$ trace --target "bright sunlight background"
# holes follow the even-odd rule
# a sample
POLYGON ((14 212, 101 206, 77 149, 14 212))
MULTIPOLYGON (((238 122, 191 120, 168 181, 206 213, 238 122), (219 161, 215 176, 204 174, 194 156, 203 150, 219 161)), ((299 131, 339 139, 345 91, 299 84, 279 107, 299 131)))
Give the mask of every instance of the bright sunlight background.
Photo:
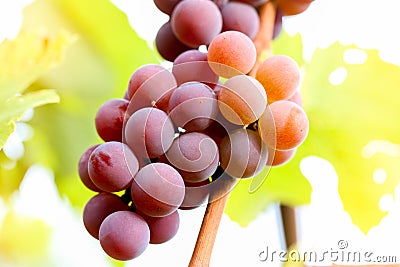
MULTIPOLYGON (((314 156, 302 160, 301 169, 313 187, 312 200, 311 205, 297 208, 299 221, 300 247, 306 250, 328 250, 335 247, 339 239, 347 240, 352 248, 370 250, 376 254, 400 256, 398 251, 400 236, 400 186, 396 188, 394 195, 384 195, 380 202, 380 209, 390 212, 381 222, 379 226, 372 229, 365 235, 353 225, 349 216, 344 210, 338 194, 338 178, 332 165, 326 160, 314 156)), ((400 65, 400 40, 396 26, 400 24, 398 13, 400 9, 400 1, 396 0, 316 0, 304 14, 286 19, 283 26, 290 34, 301 33, 304 44, 304 58, 309 59, 316 48, 328 46, 337 41, 346 44, 355 44, 362 48, 379 50, 381 58, 388 62, 400 65)), ((47 222, 52 228, 50 261, 52 266, 63 267, 111 266, 97 242, 87 234, 82 224, 80 215, 73 210, 67 199, 59 195, 56 188, 52 171, 40 166, 33 166, 26 174, 19 191, 14 197, 15 207, 17 212, 39 218, 47 222)), ((284 249, 283 240, 280 234, 281 224, 276 206, 272 206, 246 228, 241 228, 224 214, 212 258, 212 266, 266 266, 266 262, 260 262, 258 256, 267 246, 276 249, 284 249)), ((159 266, 167 258, 173 257, 181 260, 180 266, 185 266, 189 260, 203 215, 204 207, 187 213, 182 212, 180 229, 177 236, 168 243, 157 246, 150 246, 142 256, 126 266, 159 266)), ((132 1, 114 0, 113 2, 129 16, 130 23, 140 36, 146 40, 151 47, 157 31, 167 18, 157 11, 150 0, 132 1)), ((32 1, 26 0, 0 0, 0 41, 5 38, 15 36, 21 24, 21 8, 32 1)), ((19 130, 4 147, 13 153, 20 145, 26 130, 19 130)), ((346 77, 346 73, 340 72, 331 74, 330 83, 340 84, 346 77)), ((370 177, 378 184, 384 181, 386 175, 381 171, 370 177)), ((7 210, 0 197, 0 223, 7 210)), ((363 53, 356 53, 348 57, 348 60, 363 60, 363 53)), ((0 266, 17 266, 10 262, 6 262, 0 258, 0 266)), ((280 262, 274 262, 267 265, 279 266, 280 262)))

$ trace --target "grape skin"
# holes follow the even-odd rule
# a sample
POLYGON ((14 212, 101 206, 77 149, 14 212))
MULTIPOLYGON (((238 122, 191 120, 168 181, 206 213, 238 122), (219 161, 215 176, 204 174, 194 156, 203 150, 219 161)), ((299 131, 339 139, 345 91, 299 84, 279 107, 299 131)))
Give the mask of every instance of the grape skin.
POLYGON ((222 139, 219 147, 220 151, 221 166, 225 171, 229 175, 236 178, 246 178, 251 177, 259 173, 263 169, 267 162, 268 156, 268 148, 262 141, 257 132, 246 129, 239 129, 222 139))
POLYGON ((133 177, 137 172, 139 168, 139 164, 136 157, 129 148, 129 147, 124 144, 119 142, 112 141, 100 145, 92 152, 89 159, 88 168, 89 175, 94 184, 100 189, 107 192, 117 192, 122 190, 128 188, 132 181, 133 177))
POLYGON ((175 139, 167 153, 166 157, 171 166, 175 167, 182 176, 185 182, 195 183, 203 181, 209 178, 216 170, 218 166, 219 158, 218 146, 213 139, 204 134, 196 132, 189 132, 181 135, 175 139))
POLYGON ((165 153, 165 151, 169 148, 173 141, 175 132, 173 123, 165 112, 156 108, 144 108, 135 112, 128 120, 125 126, 125 140, 128 146, 130 147, 137 157, 141 159, 146 158, 155 158, 165 153))
POLYGON ((306 114, 300 106, 293 102, 286 100, 280 100, 269 105, 269 107, 259 119, 258 131, 263 141, 271 148, 278 150, 289 150, 298 147, 305 139, 309 130, 309 122, 306 114))
POLYGON ((209 0, 186 0, 179 3, 175 8, 171 16, 171 21, 172 29, 177 39, 186 45, 193 48, 197 48, 201 45, 207 45, 221 32, 222 26, 222 15, 217 5, 213 2, 209 0))
POLYGON ((280 8, 285 16, 290 16, 299 14, 305 11, 310 5, 314 0, 279 0, 278 3, 279 8, 280 8))
POLYGON ((156 217, 161 217, 166 216, 174 212, 183 202, 185 191, 185 186, 181 176, 172 166, 162 163, 152 163, 139 170, 132 183, 131 192, 132 199, 138 211, 149 216, 156 217))
POLYGON ((267 162, 267 166, 273 166, 275 167, 283 165, 290 161, 294 156, 296 152, 297 149, 296 148, 289 150, 275 150, 271 148, 269 148, 269 157, 267 162))
POLYGON ((267 95, 262 85, 253 77, 244 75, 239 75, 228 79, 220 89, 218 96, 218 102, 220 111, 225 118, 232 123, 240 125, 247 125, 257 120, 263 113, 267 104, 267 95))
POLYGON ((237 31, 225 31, 213 39, 208 48, 208 60, 211 68, 216 74, 225 78, 229 78, 236 75, 249 73, 256 61, 256 49, 252 40, 246 35, 237 31))
POLYGON ((229 2, 223 7, 221 11, 223 19, 223 26, 222 31, 227 31, 232 30, 241 32, 245 34, 250 38, 253 39, 256 35, 259 29, 260 23, 260 19, 256 9, 252 6, 248 4, 237 2, 229 2))
POLYGON ((185 196, 183 201, 179 208, 179 209, 184 210, 190 210, 198 207, 205 203, 209 196, 210 192, 210 184, 211 186, 209 179, 204 180, 204 181, 196 183, 190 183, 185 181, 185 196))
POLYGON ((188 82, 183 84, 174 90, 170 97, 169 104, 169 115, 174 124, 188 131, 198 131, 206 129, 211 123, 214 118, 215 118, 218 111, 218 105, 216 96, 211 88, 205 84, 198 82, 188 82))
POLYGON ((280 100, 284 100, 288 98, 294 94, 298 87, 300 82, 300 71, 298 66, 296 62, 291 58, 287 56, 283 55, 277 55, 269 58, 262 62, 259 66, 256 73, 256 78, 263 86, 268 96, 268 101, 271 103, 280 100))
POLYGON ((171 15, 173 10, 175 7, 181 0, 154 0, 154 2, 157 8, 164 13, 168 15, 171 15))
POLYGON ((101 192, 102 190, 100 189, 94 184, 89 175, 88 168, 88 164, 91 153, 101 144, 97 144, 88 148, 81 156, 78 165, 78 173, 81 180, 84 185, 89 189, 96 192, 101 192))
POLYGON ((128 95, 130 98, 130 102, 127 111, 128 115, 130 115, 142 108, 156 106, 164 111, 167 108, 170 95, 176 87, 176 81, 172 73, 163 67, 158 65, 149 64, 141 67, 132 74, 128 87, 128 95))
POLYGON ((182 84, 187 82, 196 81, 204 83, 212 87, 218 83, 219 77, 211 69, 207 61, 207 53, 204 53, 198 50, 193 49, 185 52, 178 56, 175 60, 173 64, 172 73, 174 76, 178 85, 178 86, 182 84))
POLYGON ((111 141, 122 141, 122 132, 125 114, 127 110, 129 103, 126 99, 111 99, 102 105, 97 112, 95 119, 95 124, 98 135, 106 142, 111 141))
POLYGON ((129 211, 118 211, 107 216, 100 226, 99 235, 100 244, 104 251, 111 257, 117 260, 126 261, 137 257, 142 254, 149 244, 150 238, 150 232, 149 227, 144 219, 136 213, 129 211))
POLYGON ((100 226, 103 221, 106 217, 112 213, 117 211, 128 210, 128 206, 116 195, 111 193, 103 192, 96 195, 89 200, 86 204, 83 211, 83 222, 85 227, 91 236, 97 239, 99 238, 99 232, 100 226))
POLYGON ((235 1, 246 3, 257 7, 258 6, 259 6, 267 2, 269 0, 237 0, 235 1))
POLYGON ((156 36, 155 41, 155 45, 159 54, 166 60, 173 62, 176 58, 178 56, 182 53, 192 48, 184 44, 176 38, 175 34, 174 34, 172 29, 171 22, 168 21, 160 28, 156 36))
POLYGON ((150 244, 161 244, 166 242, 173 238, 176 234, 179 228, 180 220, 178 211, 174 211, 174 212, 166 216, 162 217, 153 217, 145 215, 140 214, 149 226, 150 232, 150 244))

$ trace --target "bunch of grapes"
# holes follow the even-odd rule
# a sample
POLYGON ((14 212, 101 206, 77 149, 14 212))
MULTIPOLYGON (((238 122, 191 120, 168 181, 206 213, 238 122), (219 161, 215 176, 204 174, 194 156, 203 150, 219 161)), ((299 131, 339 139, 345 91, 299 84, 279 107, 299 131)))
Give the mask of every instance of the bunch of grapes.
MULTIPOLYGON (((179 210, 193 209, 221 198, 232 190, 237 181, 255 176, 265 168, 281 165, 289 160, 308 134, 308 119, 301 106, 301 97, 298 91, 300 80, 300 69, 290 57, 279 55, 269 57, 254 69, 257 57, 256 49, 252 39, 258 32, 259 16, 255 7, 267 1, 261 0, 244 0, 239 2, 202 0, 154 1, 160 10, 171 15, 170 21, 161 28, 156 40, 158 50, 165 59, 173 61, 172 71, 152 63, 136 69, 130 78, 124 97, 109 100, 100 107, 95 117, 95 126, 98 134, 104 142, 88 148, 81 156, 78 167, 80 177, 84 185, 97 194, 88 201, 83 211, 83 222, 88 232, 98 240, 106 253, 117 260, 129 260, 141 255, 149 244, 160 244, 168 241, 177 233, 179 225, 179 210), (201 52, 198 48, 203 45, 207 46, 207 52, 201 52), (248 75, 253 69, 254 75, 248 75)), ((288 1, 280 0, 278 6, 282 6, 288 1)), ((297 0, 292 2, 310 2, 297 0)))

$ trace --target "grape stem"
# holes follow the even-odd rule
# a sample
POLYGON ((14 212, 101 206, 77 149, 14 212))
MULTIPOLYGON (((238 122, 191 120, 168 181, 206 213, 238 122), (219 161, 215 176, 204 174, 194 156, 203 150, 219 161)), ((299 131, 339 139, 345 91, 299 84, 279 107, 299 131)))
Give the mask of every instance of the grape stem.
POLYGON ((253 41, 255 45, 257 54, 257 59, 255 64, 253 68, 248 75, 255 77, 258 66, 267 58, 272 55, 272 48, 271 44, 273 37, 274 28, 276 13, 276 7, 273 1, 269 1, 262 5, 259 11, 260 19, 260 28, 253 41))
POLYGON ((206 209, 200 230, 193 253, 188 267, 205 267, 209 266, 210 260, 218 229, 229 195, 229 192, 222 197, 208 204, 206 209))

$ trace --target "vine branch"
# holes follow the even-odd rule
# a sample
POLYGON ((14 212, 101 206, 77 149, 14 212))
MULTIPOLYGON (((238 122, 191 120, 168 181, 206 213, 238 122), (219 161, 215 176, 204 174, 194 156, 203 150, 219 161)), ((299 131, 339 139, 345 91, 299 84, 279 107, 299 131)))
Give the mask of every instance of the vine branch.
POLYGON ((272 1, 268 1, 268 2, 261 6, 259 11, 260 21, 260 28, 253 41, 256 48, 257 55, 257 59, 255 64, 253 68, 250 72, 249 75, 254 77, 259 66, 261 62, 262 62, 267 58, 272 55, 272 48, 271 44, 273 36, 274 28, 276 13, 276 9, 275 5, 272 1))

